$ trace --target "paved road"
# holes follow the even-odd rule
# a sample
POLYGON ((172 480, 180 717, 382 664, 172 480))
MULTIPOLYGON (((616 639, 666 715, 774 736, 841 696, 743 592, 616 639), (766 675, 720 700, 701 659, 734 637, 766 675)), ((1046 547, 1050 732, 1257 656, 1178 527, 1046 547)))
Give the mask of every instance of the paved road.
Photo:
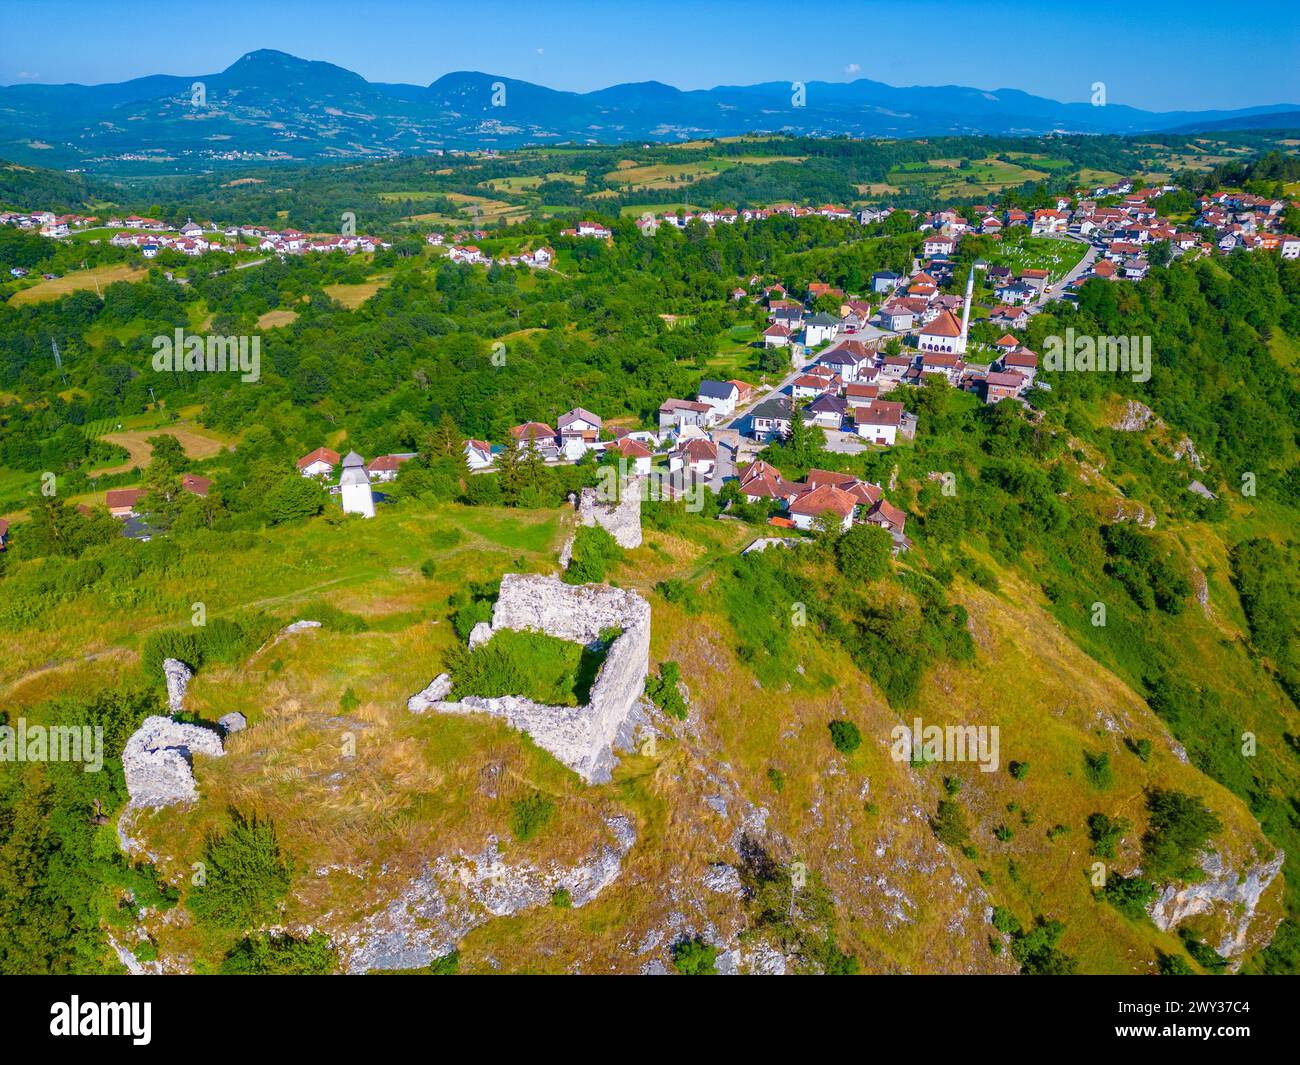
POLYGON ((743 432, 743 428, 748 416, 748 412, 769 398, 782 393, 789 387, 795 378, 801 375, 808 366, 815 362, 815 357, 802 361, 797 367, 793 369, 774 387, 758 395, 749 403, 743 407, 738 409, 732 420, 723 427, 743 432))

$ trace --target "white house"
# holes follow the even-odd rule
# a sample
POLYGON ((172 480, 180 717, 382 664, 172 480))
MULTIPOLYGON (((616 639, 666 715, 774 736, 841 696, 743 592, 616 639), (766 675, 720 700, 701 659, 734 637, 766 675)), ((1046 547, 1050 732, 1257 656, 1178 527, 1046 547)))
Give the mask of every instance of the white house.
POLYGON ((791 331, 785 324, 775 323, 765 330, 763 334, 763 343, 766 348, 787 346, 790 340, 791 331))
POLYGON ((669 455, 669 471, 674 472, 684 467, 696 476, 702 478, 707 478, 712 475, 717 464, 718 450, 716 445, 708 440, 694 437, 685 441, 669 455))
POLYGON ((923 255, 927 258, 942 256, 950 256, 956 248, 956 240, 949 236, 941 234, 925 236, 923 244, 923 255))
POLYGON ((494 456, 492 447, 488 442, 469 438, 465 443, 464 450, 468 468, 472 471, 481 470, 489 468, 494 464, 494 456))
POLYGON ((902 421, 904 407, 902 403, 879 400, 875 400, 853 408, 856 433, 861 437, 873 443, 892 446, 897 440, 897 434, 902 421))
POLYGON ((369 474, 361 457, 354 450, 344 457, 340 482, 341 500, 344 513, 356 513, 372 519, 375 515, 374 503, 369 474))
POLYGON ((697 401, 711 407, 717 416, 728 416, 734 413, 739 395, 739 391, 736 385, 730 381, 724 382, 708 379, 701 381, 697 395, 697 401))
POLYGON ((340 458, 337 452, 325 447, 320 447, 297 461, 297 467, 302 476, 312 478, 331 476, 334 468, 339 462, 340 458))
POLYGON ((603 422, 599 416, 582 408, 575 408, 560 416, 557 422, 557 428, 561 449, 567 458, 577 460, 588 450, 597 446, 599 435, 603 422))
POLYGON ((943 310, 931 322, 923 327, 918 336, 918 346, 922 351, 955 354, 965 352, 965 341, 960 324, 949 311, 943 310))
POLYGON ((368 469, 372 482, 390 482, 396 479, 402 464, 416 457, 416 453, 395 453, 377 457, 369 464, 368 469))
POLYGON ((670 398, 661 405, 658 412, 659 429, 674 429, 680 432, 685 426, 703 426, 711 424, 715 416, 713 409, 708 404, 674 398, 670 398))
POLYGON ((651 472, 653 453, 645 443, 634 439, 630 436, 624 436, 608 445, 607 450, 619 454, 626 463, 630 473, 637 475, 647 475, 651 472))
POLYGON ((832 340, 838 335, 842 323, 833 316, 825 312, 821 312, 808 319, 804 325, 805 333, 804 342, 807 347, 814 347, 832 340))
POLYGON ((833 485, 824 484, 800 495, 789 503, 788 507, 791 518, 797 527, 803 530, 812 529, 820 518, 826 514, 844 532, 851 526, 857 502, 854 496, 833 485))

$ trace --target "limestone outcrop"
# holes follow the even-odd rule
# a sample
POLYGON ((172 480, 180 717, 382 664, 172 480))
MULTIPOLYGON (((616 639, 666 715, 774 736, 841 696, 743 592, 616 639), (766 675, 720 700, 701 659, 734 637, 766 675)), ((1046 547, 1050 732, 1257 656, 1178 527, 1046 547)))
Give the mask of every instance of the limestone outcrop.
POLYGON ((609 647, 586 704, 579 707, 546 706, 516 695, 493 697, 468 696, 456 702, 444 701, 452 685, 445 674, 408 701, 408 710, 419 713, 432 709, 442 713, 483 713, 503 718, 510 726, 528 733, 532 740, 592 784, 609 780, 616 759, 613 749, 644 690, 644 683, 649 667, 650 604, 637 593, 601 585, 573 586, 544 575, 507 574, 502 581, 491 624, 492 633, 505 629, 542 632, 589 646, 613 629, 622 630, 609 647))
POLYGON ((192 756, 196 753, 217 757, 225 754, 221 738, 216 731, 200 726, 175 722, 168 717, 149 716, 126 743, 122 755, 122 762, 131 805, 157 807, 197 799, 198 793, 192 766, 192 756))
POLYGON ((569 891, 573 907, 581 907, 599 895, 619 877, 623 860, 637 838, 634 826, 625 815, 606 817, 607 838, 587 858, 573 866, 505 862, 496 837, 489 837, 481 853, 443 856, 427 864, 394 900, 366 918, 359 926, 333 936, 349 973, 422 967, 454 949, 469 931, 491 919, 550 904, 553 892, 561 888, 569 891))
POLYGON ((447 698, 453 688, 450 674, 444 672, 436 676, 430 684, 422 691, 410 697, 408 701, 408 711, 415 713, 422 713, 429 709, 436 703, 447 698))
MULTIPOLYGON (((1153 921, 1163 932, 1171 931, 1187 919, 1195 916, 1216 915, 1221 918, 1223 931, 1218 943, 1210 943, 1219 954, 1229 958, 1236 957, 1258 942, 1261 930, 1251 928, 1262 896, 1281 869, 1285 856, 1279 850, 1269 862, 1255 864, 1241 872, 1228 866, 1220 854, 1212 852, 1203 857, 1200 864, 1206 875, 1205 879, 1189 885, 1168 884, 1148 909, 1153 921)), ((1270 928, 1263 937, 1265 942, 1272 932, 1270 928)))

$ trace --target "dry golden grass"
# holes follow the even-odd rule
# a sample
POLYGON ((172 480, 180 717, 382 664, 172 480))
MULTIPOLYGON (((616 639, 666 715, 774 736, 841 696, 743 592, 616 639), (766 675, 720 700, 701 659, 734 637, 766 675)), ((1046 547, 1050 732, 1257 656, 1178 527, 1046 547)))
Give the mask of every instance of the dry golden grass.
POLYGON ((283 309, 275 309, 264 313, 257 319, 257 327, 262 330, 282 327, 293 323, 299 316, 298 311, 283 309))
POLYGON ((378 276, 357 284, 336 284, 324 286, 323 290, 329 297, 350 310, 355 310, 391 281, 389 276, 378 276))
POLYGON ((215 456, 228 446, 228 440, 211 431, 192 423, 183 422, 172 426, 147 430, 128 430, 103 434, 101 439, 125 448, 131 456, 127 461, 119 465, 94 471, 92 477, 129 471, 134 467, 142 469, 148 466, 152 457, 152 446, 149 442, 149 438, 161 435, 171 435, 180 442, 187 456, 193 459, 205 459, 215 456))
POLYGON ((147 276, 147 270, 138 265, 119 263, 85 270, 73 271, 52 280, 43 280, 14 294, 9 303, 13 306, 21 306, 56 299, 76 290, 101 290, 110 283, 138 281, 147 276))

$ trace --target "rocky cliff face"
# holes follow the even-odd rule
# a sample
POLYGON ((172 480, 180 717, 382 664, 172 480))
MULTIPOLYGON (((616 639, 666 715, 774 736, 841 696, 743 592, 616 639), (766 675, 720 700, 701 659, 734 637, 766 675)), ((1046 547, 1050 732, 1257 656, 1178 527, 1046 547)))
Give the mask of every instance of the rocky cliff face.
POLYGON ((1229 866, 1218 852, 1211 852, 1200 861, 1207 878, 1197 883, 1184 886, 1171 884, 1165 887, 1149 909, 1153 922, 1163 931, 1172 931, 1191 917, 1210 917, 1216 919, 1222 932, 1218 943, 1210 943, 1220 955, 1230 958, 1238 957, 1249 948, 1268 941, 1276 926, 1276 920, 1269 922, 1267 929, 1256 922, 1257 910, 1262 897, 1281 869, 1285 855, 1279 851, 1270 861, 1249 865, 1240 871, 1229 866))
POLYGON ((581 907, 595 898, 619 876, 622 862, 635 841, 636 832, 629 818, 619 815, 605 819, 609 837, 587 859, 569 867, 504 862, 495 837, 489 837, 481 852, 440 857, 428 864, 392 901, 357 925, 333 936, 348 973, 418 968, 453 950, 470 931, 494 917, 507 916, 550 903, 553 893, 562 887, 570 893, 573 907, 581 907))

